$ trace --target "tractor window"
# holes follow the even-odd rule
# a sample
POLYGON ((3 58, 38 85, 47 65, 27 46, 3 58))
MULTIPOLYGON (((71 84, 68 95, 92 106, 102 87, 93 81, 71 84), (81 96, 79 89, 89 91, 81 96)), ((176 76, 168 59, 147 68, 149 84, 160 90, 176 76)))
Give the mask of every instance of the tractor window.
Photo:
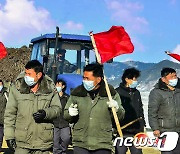
POLYGON ((42 42, 41 45, 40 49, 41 47, 41 56, 45 56, 46 54, 46 42, 42 42))
POLYGON ((54 55, 54 48, 49 48, 49 55, 54 55))
POLYGON ((73 72, 75 73, 77 69, 76 63, 77 55, 77 51, 73 50, 66 50, 62 49, 61 51, 60 49, 58 53, 57 51, 57 64, 58 68, 57 70, 58 74, 67 73, 73 73, 73 72))
MULTIPOLYGON (((77 73, 81 72, 81 73, 83 72, 79 70, 82 70, 85 64, 85 54, 84 50, 80 51, 72 50, 67 50, 58 48, 57 50, 56 57, 57 74, 77 73), (81 52, 81 68, 77 63, 77 52, 81 52)), ((51 75, 52 71, 52 67, 54 58, 54 48, 49 48, 49 52, 48 59, 47 63, 46 72, 48 75, 51 75)), ((95 61, 94 56, 94 52, 91 51, 90 53, 89 62, 95 61)))
POLYGON ((73 50, 67 50, 65 58, 67 60, 71 63, 74 64, 76 64, 77 58, 77 51, 73 50))
POLYGON ((54 55, 54 48, 49 48, 49 54, 47 64, 47 68, 46 72, 49 76, 52 72, 50 71, 52 71, 52 67, 54 55))
POLYGON ((41 62, 42 64, 43 60, 43 57, 41 55, 41 47, 39 43, 37 43, 33 45, 33 47, 31 56, 31 60, 37 60, 41 62))
POLYGON ((38 51, 39 43, 37 43, 33 45, 32 53, 31 56, 31 60, 35 60, 37 56, 38 51))
POLYGON ((39 46, 36 59, 41 63, 43 63, 43 58, 41 54, 41 46, 39 46))

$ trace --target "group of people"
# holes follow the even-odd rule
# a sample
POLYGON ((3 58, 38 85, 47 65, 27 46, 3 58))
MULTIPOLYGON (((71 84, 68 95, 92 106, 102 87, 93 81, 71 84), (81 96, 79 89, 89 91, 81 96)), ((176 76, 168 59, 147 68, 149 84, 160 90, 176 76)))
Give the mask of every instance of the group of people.
MULTIPOLYGON (((136 121, 122 130, 123 138, 132 137, 141 132, 144 132, 144 127, 146 126, 140 92, 136 89, 140 75, 140 71, 135 68, 129 68, 123 71, 122 80, 118 88, 114 89, 112 85, 108 85, 112 96, 112 100, 108 98, 102 65, 94 63, 85 66, 83 70, 83 78, 82 85, 77 87, 71 92, 70 96, 65 93, 66 87, 66 82, 62 80, 58 80, 54 83, 51 78, 44 74, 42 64, 36 60, 31 60, 25 66, 25 71, 19 75, 10 87, 9 94, 3 84, 2 80, 0 80, 0 146, 2 146, 3 138, 4 133, 5 139, 9 148, 15 151, 15 154, 47 154, 52 151, 55 154, 66 154, 69 143, 73 145, 73 150, 74 154, 110 154, 114 152, 117 154, 125 154, 129 148, 131 154, 142 154, 142 150, 133 146, 129 147, 116 145, 113 149, 113 132, 116 128, 111 108, 115 108, 116 113, 121 125, 122 126, 134 121, 136 121)), ((179 117, 180 113, 180 83, 175 70, 171 68, 163 68, 161 72, 161 76, 158 82, 150 93, 148 111, 149 123, 155 136, 159 137, 162 132, 169 131, 180 132, 180 121, 179 117)), ((180 154, 180 145, 179 141, 176 147, 173 151, 167 152, 162 152, 162 154, 180 154)))

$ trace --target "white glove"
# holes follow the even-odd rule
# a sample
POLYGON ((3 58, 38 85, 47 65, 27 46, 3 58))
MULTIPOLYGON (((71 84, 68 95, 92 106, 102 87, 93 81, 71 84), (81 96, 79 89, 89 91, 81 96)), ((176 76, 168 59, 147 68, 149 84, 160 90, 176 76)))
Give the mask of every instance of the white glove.
POLYGON ((118 101, 113 100, 109 101, 108 100, 107 104, 109 108, 110 108, 114 107, 116 110, 116 112, 119 108, 119 106, 117 102, 118 101))
POLYGON ((77 104, 71 104, 68 110, 69 111, 69 115, 72 116, 77 116, 78 114, 77 104))

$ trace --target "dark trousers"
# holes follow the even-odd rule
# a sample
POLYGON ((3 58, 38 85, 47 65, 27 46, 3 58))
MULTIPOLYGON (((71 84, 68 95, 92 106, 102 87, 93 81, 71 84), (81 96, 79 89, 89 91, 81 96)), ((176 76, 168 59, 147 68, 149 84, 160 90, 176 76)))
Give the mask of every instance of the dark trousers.
POLYGON ((89 150, 82 148, 78 147, 74 147, 74 154, 112 154, 111 151, 112 150, 107 149, 103 149, 93 150, 89 150))
POLYGON ((4 133, 4 129, 3 125, 0 125, 0 149, 2 146, 4 133))
POLYGON ((53 149, 53 154, 66 154, 67 148, 71 141, 70 129, 69 127, 61 128, 56 128, 55 126, 54 131, 54 140, 53 138, 54 142, 53 149))
POLYGON ((115 149, 115 154, 126 154, 127 150, 128 152, 128 148, 129 148, 131 154, 142 154, 142 149, 137 149, 134 145, 130 147, 127 147, 125 145, 119 146, 119 142, 121 141, 117 141, 117 143, 115 149))
POLYGON ((180 154, 180 132, 179 134, 179 138, 177 144, 177 145, 174 150, 170 151, 162 151, 161 154, 180 154))

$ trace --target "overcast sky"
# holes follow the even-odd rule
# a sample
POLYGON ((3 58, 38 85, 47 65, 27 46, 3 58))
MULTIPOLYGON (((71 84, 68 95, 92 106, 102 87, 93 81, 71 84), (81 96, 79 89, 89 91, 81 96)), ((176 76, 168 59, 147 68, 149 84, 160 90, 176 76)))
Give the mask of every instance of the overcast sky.
POLYGON ((130 36, 135 47, 134 53, 117 57, 115 61, 122 61, 131 60, 147 62, 158 62, 164 59, 170 59, 163 51, 168 50, 180 54, 180 1, 176 0, 0 0, 0 41, 2 41, 6 47, 19 47, 29 44, 31 39, 45 33, 52 33, 56 31, 56 26, 59 26, 61 33, 83 34, 88 35, 88 32, 92 31, 95 33, 109 30, 112 25, 116 25, 123 26, 130 36))

